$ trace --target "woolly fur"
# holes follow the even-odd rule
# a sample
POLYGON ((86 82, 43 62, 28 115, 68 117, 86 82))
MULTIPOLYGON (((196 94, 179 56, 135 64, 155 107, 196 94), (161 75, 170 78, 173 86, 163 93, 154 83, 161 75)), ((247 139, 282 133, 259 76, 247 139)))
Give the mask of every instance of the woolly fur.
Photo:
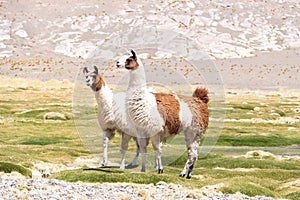
MULTIPOLYGON (((116 66, 120 67, 124 65, 129 71, 130 80, 126 96, 126 103, 128 111, 128 118, 131 127, 138 139, 140 140, 144 137, 152 139, 152 144, 156 154, 156 159, 158 166, 158 172, 161 173, 163 168, 161 162, 161 142, 165 142, 169 138, 182 131, 184 133, 186 144, 188 151, 188 157, 187 162, 180 176, 184 177, 188 169, 187 178, 191 178, 191 173, 198 156, 198 149, 201 137, 202 137, 208 125, 209 114, 207 104, 209 100, 207 90, 203 88, 197 88, 194 92, 193 96, 175 96, 171 94, 157 93, 151 93, 147 88, 145 74, 142 62, 137 58, 134 51, 131 51, 131 55, 125 61, 118 61, 116 66)), ((146 146, 140 141, 141 152, 146 153, 146 146)), ((142 171, 145 171, 145 153, 143 156, 142 171)))
MULTIPOLYGON (((111 90, 106 83, 104 79, 98 72, 97 67, 94 67, 94 71, 89 72, 87 68, 84 68, 83 72, 86 78, 86 82, 88 86, 90 86, 95 93, 95 97, 98 105, 98 121, 104 133, 103 138, 103 145, 104 149, 102 166, 106 166, 108 161, 108 157, 107 153, 108 149, 108 141, 114 137, 115 130, 118 130, 122 135, 122 140, 121 149, 122 157, 120 169, 125 169, 125 156, 128 146, 129 141, 132 137, 132 134, 128 134, 131 128, 127 122, 126 107, 125 105, 126 93, 121 93, 113 94, 111 90)), ((132 165, 136 165, 137 157, 139 153, 139 149, 137 145, 137 153, 132 165)))

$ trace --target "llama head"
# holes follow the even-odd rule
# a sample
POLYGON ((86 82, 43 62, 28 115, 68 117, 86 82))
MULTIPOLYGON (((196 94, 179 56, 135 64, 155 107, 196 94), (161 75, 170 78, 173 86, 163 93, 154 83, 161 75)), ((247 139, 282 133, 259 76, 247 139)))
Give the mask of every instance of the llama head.
POLYGON ((91 72, 87 67, 84 67, 83 69, 83 73, 85 77, 86 81, 86 85, 90 87, 95 91, 99 91, 105 84, 103 77, 98 73, 98 69, 95 65, 94 68, 91 72))
POLYGON ((116 66, 121 68, 124 67, 129 70, 134 70, 138 68, 141 62, 137 57, 135 52, 132 50, 131 49, 130 54, 125 55, 119 58, 119 60, 117 60, 116 66))

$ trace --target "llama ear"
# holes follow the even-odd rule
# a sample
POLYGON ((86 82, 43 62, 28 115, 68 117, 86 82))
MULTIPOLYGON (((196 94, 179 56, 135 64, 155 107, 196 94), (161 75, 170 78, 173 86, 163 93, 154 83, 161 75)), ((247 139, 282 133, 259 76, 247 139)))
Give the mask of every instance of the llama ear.
POLYGON ((98 68, 95 66, 94 65, 95 74, 98 74, 98 68))
POLYGON ((136 59, 136 54, 131 48, 131 52, 132 54, 134 59, 136 59))
POLYGON ((88 73, 88 71, 87 67, 84 67, 83 69, 83 73, 86 74, 88 73))

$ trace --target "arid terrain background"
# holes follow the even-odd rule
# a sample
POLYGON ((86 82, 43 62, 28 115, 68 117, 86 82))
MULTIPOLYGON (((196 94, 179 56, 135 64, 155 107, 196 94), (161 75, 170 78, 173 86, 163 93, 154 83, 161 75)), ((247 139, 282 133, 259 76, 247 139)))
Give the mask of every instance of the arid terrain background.
POLYGON ((44 80, 55 79, 68 79, 74 82, 79 68, 90 53, 101 46, 105 38, 135 29, 136 27, 143 28, 155 27, 175 31, 195 40, 214 61, 221 75, 226 88, 254 89, 277 89, 282 88, 299 89, 299 51, 300 46, 299 37, 299 1, 295 0, 274 0, 266 2, 262 1, 189 1, 130 1, 126 2, 116 1, 38 1, 31 0, 27 1, 1 1, 0 6, 1 13, 0 18, 0 44, 1 76, 13 76, 44 80))
MULTIPOLYGON (((109 1, 47 0, 0 0, 0 199, 32 199, 36 198, 87 199, 251 199, 271 199, 275 198, 300 199, 300 135, 300 2, 296 0, 272 0, 268 1, 252 0, 204 1, 174 0, 159 1, 115 0, 109 1), (99 168, 101 160, 101 132, 97 124, 95 105, 91 103, 87 110, 75 110, 82 102, 76 101, 83 96, 95 103, 92 91, 85 85, 81 70, 92 53, 100 49, 102 44, 110 38, 132 30, 152 28, 177 32, 197 42, 201 49, 210 59, 221 78, 224 89, 224 106, 215 107, 215 99, 211 100, 210 108, 211 118, 210 126, 206 134, 201 150, 212 149, 204 142, 216 137, 213 133, 218 132, 215 149, 197 160, 192 180, 180 179, 178 176, 185 162, 186 152, 165 167, 165 174, 157 175, 155 170, 149 169, 148 173, 138 173, 139 168, 122 170, 118 170, 120 137, 118 133, 111 142, 109 155, 111 167, 99 168), (87 144, 78 125, 78 116, 83 123, 97 139, 92 143, 87 144), (220 113, 224 116, 221 127, 216 122, 220 113)), ((114 90, 125 72, 108 65, 104 77, 114 90)), ((161 80, 169 80, 159 65, 152 69, 154 76, 149 78, 161 80)), ((133 141, 129 146, 128 163, 135 150, 133 141)), ((189 83, 197 82, 196 77, 189 77, 189 83)), ((183 64, 180 69, 184 75, 186 71, 183 64)), ((176 66, 177 59, 169 61, 176 66)), ((165 150, 165 155, 171 157, 171 153, 165 150)))

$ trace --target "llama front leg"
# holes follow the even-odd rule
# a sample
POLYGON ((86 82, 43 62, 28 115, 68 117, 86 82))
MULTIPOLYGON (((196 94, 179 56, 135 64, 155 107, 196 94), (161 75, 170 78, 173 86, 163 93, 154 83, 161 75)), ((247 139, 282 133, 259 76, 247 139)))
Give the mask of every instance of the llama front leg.
POLYGON ((142 165, 141 172, 145 172, 146 170, 146 162, 147 146, 147 138, 141 137, 143 138, 137 138, 138 142, 138 144, 140 147, 140 151, 142 154, 142 165))
POLYGON ((132 136, 129 135, 125 133, 122 133, 122 136, 121 149, 120 149, 122 157, 120 167, 120 169, 125 169, 125 162, 126 152, 128 149, 128 145, 130 140, 132 136))
POLYGON ((108 129, 109 130, 105 130, 103 136, 103 160, 101 166, 102 167, 104 167, 108 165, 108 150, 109 140, 113 138, 114 134, 112 130, 108 129))
POLYGON ((103 167, 107 166, 108 162, 108 148, 109 138, 105 135, 107 134, 104 134, 103 139, 103 160, 101 166, 102 167, 103 167))

